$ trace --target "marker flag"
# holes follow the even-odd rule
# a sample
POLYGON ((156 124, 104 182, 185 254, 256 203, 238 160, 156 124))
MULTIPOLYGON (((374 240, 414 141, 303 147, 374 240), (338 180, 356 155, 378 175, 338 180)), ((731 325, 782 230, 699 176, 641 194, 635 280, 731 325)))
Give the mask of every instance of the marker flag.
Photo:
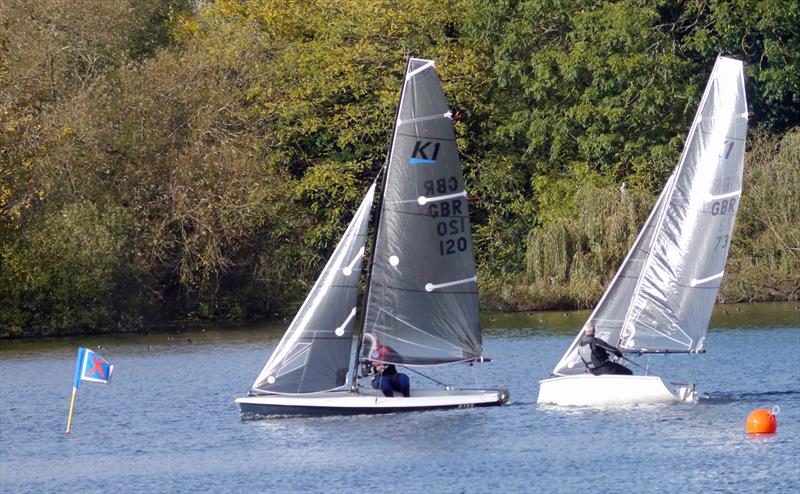
POLYGON ((109 383, 114 366, 91 350, 84 348, 79 348, 77 357, 76 366, 73 383, 71 403, 69 412, 67 428, 65 433, 69 435, 77 391, 82 381, 105 383, 109 383))
POLYGON ((108 383, 113 371, 113 365, 90 349, 83 348, 79 348, 73 385, 76 389, 80 387, 81 381, 108 383))

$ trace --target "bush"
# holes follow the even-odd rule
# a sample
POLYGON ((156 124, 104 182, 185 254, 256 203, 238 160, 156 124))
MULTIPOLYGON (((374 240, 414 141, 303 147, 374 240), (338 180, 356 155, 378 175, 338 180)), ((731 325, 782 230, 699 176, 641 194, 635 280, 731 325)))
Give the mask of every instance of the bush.
MULTIPOLYGON (((484 285, 487 301, 494 306, 518 309, 572 307, 592 307, 597 302, 630 248, 656 199, 649 193, 583 184, 568 202, 573 206, 544 226, 533 228, 527 237, 526 274, 507 280, 504 285, 490 281, 484 285)), ((800 158, 800 130, 794 130, 780 140, 756 133, 746 155, 743 196, 725 275, 718 299, 721 303, 796 300, 800 295, 800 158)))
POLYGON ((746 156, 743 196, 725 279, 719 297, 726 302, 747 302, 781 300, 797 300, 800 296, 800 212, 800 128, 786 134, 781 140, 761 135, 755 136, 746 156))
POLYGON ((31 335, 41 336, 66 334, 78 328, 83 332, 108 332, 138 328, 149 309, 133 264, 133 252, 130 239, 131 217, 124 209, 112 207, 103 209, 89 203, 76 203, 48 215, 40 223, 12 242, 4 245, 0 257, 0 336, 31 335))

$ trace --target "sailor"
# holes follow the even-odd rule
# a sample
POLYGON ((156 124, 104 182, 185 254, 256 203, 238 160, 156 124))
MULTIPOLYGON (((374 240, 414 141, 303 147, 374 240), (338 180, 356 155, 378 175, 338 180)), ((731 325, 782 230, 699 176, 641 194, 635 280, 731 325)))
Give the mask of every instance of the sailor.
POLYGON ((381 345, 371 352, 370 357, 376 361, 372 362, 373 368, 372 386, 376 389, 380 389, 386 397, 390 397, 394 396, 394 391, 400 392, 405 398, 410 396, 410 378, 405 374, 397 372, 395 365, 384 363, 388 360, 397 360, 398 354, 391 348, 387 346, 381 345))
POLYGON ((589 371, 595 375, 609 374, 628 375, 634 374, 631 370, 615 362, 610 362, 608 352, 614 353, 617 357, 622 357, 622 352, 601 339, 594 337, 595 331, 594 324, 589 320, 584 327, 584 333, 579 342, 578 353, 589 371))

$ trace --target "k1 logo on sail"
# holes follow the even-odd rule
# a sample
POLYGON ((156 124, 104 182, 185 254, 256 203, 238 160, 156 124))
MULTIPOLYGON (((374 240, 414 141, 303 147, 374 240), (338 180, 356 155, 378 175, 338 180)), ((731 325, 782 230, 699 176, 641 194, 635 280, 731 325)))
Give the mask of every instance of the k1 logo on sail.
POLYGON ((416 141, 414 149, 409 160, 409 164, 435 164, 441 143, 434 143, 430 141, 416 141), (428 147, 432 145, 432 149, 428 147))

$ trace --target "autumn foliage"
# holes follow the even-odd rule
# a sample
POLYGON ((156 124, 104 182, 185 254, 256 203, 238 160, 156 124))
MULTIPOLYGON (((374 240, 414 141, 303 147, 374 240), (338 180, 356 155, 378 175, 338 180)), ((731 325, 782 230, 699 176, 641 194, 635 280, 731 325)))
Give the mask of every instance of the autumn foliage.
POLYGON ((800 53, 798 3, 772 0, 706 1, 470 0, 407 1, 315 0, 122 0, 116 1, 0 0, 0 336, 136 330, 166 320, 262 317, 291 312, 301 300, 384 160, 406 57, 435 58, 451 108, 458 114, 457 136, 471 194, 480 197, 472 214, 484 302, 492 307, 527 308, 590 306, 600 295, 676 161, 706 79, 718 52, 745 60, 752 127, 745 194, 722 298, 728 301, 797 299, 800 280, 798 220, 800 152, 800 53), (619 189, 624 181, 629 194, 622 201, 619 189))

